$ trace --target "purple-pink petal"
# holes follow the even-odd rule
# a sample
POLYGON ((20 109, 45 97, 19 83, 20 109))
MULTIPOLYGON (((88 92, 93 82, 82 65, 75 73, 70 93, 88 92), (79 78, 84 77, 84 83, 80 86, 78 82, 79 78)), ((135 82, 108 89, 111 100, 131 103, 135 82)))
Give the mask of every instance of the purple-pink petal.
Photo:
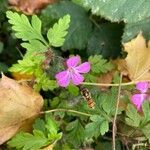
POLYGON ((143 94, 144 93, 148 90, 149 86, 149 83, 147 82, 140 82, 136 84, 136 89, 140 90, 143 94))
POLYGON ((142 104, 145 99, 147 98, 147 94, 134 94, 131 99, 132 102, 136 107, 139 112, 141 109, 142 104))
POLYGON ((76 67, 75 68, 76 71, 77 69, 78 73, 88 73, 90 70, 90 63, 89 62, 85 62, 80 65, 76 67))
POLYGON ((74 57, 70 57, 67 61, 67 66, 68 68, 75 67, 77 66, 80 61, 80 57, 78 56, 72 56, 74 57))
POLYGON ((70 74, 71 75, 71 79, 74 85, 78 85, 82 83, 84 79, 84 77, 80 74, 78 72, 75 72, 70 74))
POLYGON ((67 87, 69 85, 70 79, 70 75, 68 71, 61 71, 63 72, 58 72, 60 73, 56 74, 55 78, 57 79, 57 83, 61 86, 63 87, 67 87))

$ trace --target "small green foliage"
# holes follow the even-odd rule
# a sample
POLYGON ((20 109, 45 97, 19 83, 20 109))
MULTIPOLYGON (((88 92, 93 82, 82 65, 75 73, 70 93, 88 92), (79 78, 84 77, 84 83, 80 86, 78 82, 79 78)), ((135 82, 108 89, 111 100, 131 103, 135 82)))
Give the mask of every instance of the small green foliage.
POLYGON ((90 62, 91 66, 91 71, 94 73, 101 74, 102 73, 106 73, 111 70, 113 69, 113 65, 105 59, 103 59, 101 55, 93 55, 95 56, 90 56, 88 60, 90 62))
POLYGON ((39 18, 35 15, 33 15, 31 21, 31 25, 27 17, 23 14, 19 15, 19 14, 15 12, 13 13, 12 11, 8 11, 7 10, 6 15, 9 20, 8 21, 11 25, 12 23, 12 28, 15 32, 15 34, 17 38, 21 38, 24 41, 28 41, 37 39, 41 41, 46 44, 48 43, 44 40, 44 39, 41 33, 41 22, 39 18))
POLYGON ((9 67, 9 71, 13 72, 17 72, 24 73, 33 74, 35 70, 36 68, 37 70, 38 65, 35 61, 34 63, 31 59, 25 58, 27 59, 19 60, 18 59, 18 64, 14 64, 10 69, 9 67))
POLYGON ((21 132, 15 136, 12 140, 8 142, 8 145, 12 147, 17 147, 15 148, 19 149, 23 148, 23 150, 36 150, 44 146, 46 146, 49 141, 48 140, 42 132, 38 130, 33 130, 33 135, 29 133, 25 133, 21 132))
POLYGON ((129 104, 128 104, 126 113, 127 117, 126 119, 126 123, 131 126, 137 127, 141 124, 140 123, 141 118, 136 109, 133 105, 129 104))
POLYGON ((76 86, 72 84, 70 84, 67 88, 70 94, 74 96, 78 96, 79 92, 79 88, 76 86))
MULTIPOLYGON (((31 23, 29 20, 24 14, 20 15, 18 13, 14 13, 10 11, 7 11, 6 15, 9 20, 9 23, 12 24, 12 28, 15 32, 16 38, 20 38, 24 41, 28 41, 21 44, 22 46, 23 47, 27 49, 26 53, 23 58, 23 60, 19 60, 18 63, 13 65, 9 70, 9 71, 14 72, 18 72, 21 74, 25 73, 33 75, 35 78, 35 83, 34 87, 36 91, 40 91, 40 89, 47 90, 54 90, 54 89, 59 86, 57 85, 55 80, 51 80, 43 67, 43 65, 47 65, 46 67, 50 64, 44 64, 47 56, 46 55, 47 50, 48 52, 49 46, 54 46, 59 47, 57 46, 62 46, 65 40, 65 36, 67 35, 67 30, 69 27, 70 20, 70 16, 68 15, 64 16, 64 17, 59 19, 58 23, 55 23, 53 27, 49 29, 47 34, 49 42, 49 43, 46 41, 42 35, 41 30, 41 21, 37 16, 33 15, 31 19, 31 23)), ((50 59, 52 58, 47 58, 50 59)))
POLYGON ((68 123, 66 130, 68 131, 67 138, 69 141, 70 142, 75 146, 77 146, 77 147, 81 145, 82 144, 85 137, 85 134, 84 129, 82 125, 79 120, 75 120, 75 121, 68 123))
POLYGON ((62 135, 61 133, 58 133, 58 127, 57 127, 55 122, 49 117, 51 116, 46 116, 45 121, 41 120, 42 119, 37 119, 34 125, 32 126, 34 127, 33 134, 28 133, 24 132, 21 132, 19 133, 8 142, 8 144, 10 147, 14 147, 18 149, 29 150, 37 150, 43 147, 53 143, 54 142, 60 139, 62 135))
POLYGON ((40 89, 43 89, 45 91, 49 90, 53 90, 58 87, 58 86, 55 80, 50 80, 48 76, 47 77, 46 73, 43 73, 43 74, 37 77, 35 81, 36 81, 36 85, 35 83, 34 88, 36 91, 40 91, 40 89))
POLYGON ((70 16, 68 15, 64 16, 61 20, 60 18, 57 24, 56 22, 53 27, 54 28, 50 28, 47 33, 47 35, 49 42, 51 46, 58 47, 62 46, 65 40, 65 38, 64 38, 67 34, 68 33, 67 30, 69 27, 70 20, 70 16))
POLYGON ((145 136, 148 140, 150 143, 150 123, 146 123, 148 124, 144 126, 141 130, 145 136))
POLYGON ((85 128, 86 137, 91 138, 95 137, 96 139, 100 134, 103 135, 107 132, 108 132, 109 128, 109 124, 107 120, 106 119, 102 117, 97 115, 92 115, 94 116, 90 117, 90 119, 92 122, 86 125, 85 128))
POLYGON ((86 49, 86 46, 88 42, 89 37, 91 36, 92 30, 92 23, 86 11, 81 7, 70 1, 66 0, 63 0, 58 3, 52 4, 54 5, 50 5, 45 9, 43 10, 41 14, 41 18, 43 22, 45 27, 47 28, 52 24, 50 23, 54 22, 61 17, 66 16, 64 15, 68 14, 71 16, 71 20, 69 30, 68 28, 68 33, 66 36, 65 41, 61 49, 64 51, 73 49, 77 49, 82 50, 86 49))
MULTIPOLYGON (((100 110, 104 112, 107 116, 109 118, 115 117, 114 116, 116 108, 116 103, 118 91, 118 88, 114 87, 112 87, 110 91, 100 94, 98 100, 96 101, 99 101, 98 104, 100 110)), ((121 114, 122 109, 119 108, 117 114, 121 114)))

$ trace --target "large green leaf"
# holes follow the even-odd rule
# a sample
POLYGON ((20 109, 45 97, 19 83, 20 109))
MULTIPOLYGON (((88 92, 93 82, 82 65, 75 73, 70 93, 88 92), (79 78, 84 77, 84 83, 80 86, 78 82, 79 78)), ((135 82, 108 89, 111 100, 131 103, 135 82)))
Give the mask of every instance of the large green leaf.
POLYGON ((129 22, 131 23, 135 22, 140 21, 148 17, 150 17, 150 1, 148 0, 83 0, 86 7, 91 8, 93 14, 99 15, 112 21, 118 22, 119 21, 129 22))
POLYGON ((134 23, 127 23, 125 26, 124 33, 122 39, 123 42, 127 42, 135 37, 140 33, 138 32, 142 32, 144 36, 147 40, 150 39, 150 17, 148 18, 147 18, 141 21, 134 23))
POLYGON ((74 49, 82 49, 86 48, 87 42, 89 37, 92 30, 92 24, 88 17, 87 12, 81 7, 69 1, 61 1, 61 2, 51 5, 50 5, 43 11, 41 15, 41 19, 43 19, 43 22, 48 28, 52 21, 53 22, 57 20, 61 17, 67 14, 69 14, 71 17, 71 21, 67 36, 66 36, 64 44, 62 47, 63 50, 74 49))
POLYGON ((93 33, 91 37, 88 42, 88 47, 87 52, 89 55, 96 54, 100 54, 104 57, 107 58, 111 56, 111 57, 115 57, 119 55, 121 50, 121 42, 120 44, 123 28, 124 27, 120 24, 108 23, 104 23, 100 25, 99 28, 96 28, 93 33))

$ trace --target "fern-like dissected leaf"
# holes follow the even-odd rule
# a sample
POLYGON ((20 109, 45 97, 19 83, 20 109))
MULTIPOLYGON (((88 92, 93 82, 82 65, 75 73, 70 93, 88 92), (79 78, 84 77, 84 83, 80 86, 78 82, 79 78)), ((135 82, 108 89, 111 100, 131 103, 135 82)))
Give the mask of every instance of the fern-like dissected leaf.
POLYGON ((93 137, 97 138, 100 134, 103 135, 107 132, 108 132, 109 128, 109 123, 106 119, 101 117, 102 116, 94 115, 91 117, 90 118, 92 122, 86 125, 85 130, 86 135, 88 138, 92 138, 93 137))
POLYGON ((133 105, 129 104, 128 103, 126 114, 127 115, 126 122, 128 125, 136 127, 139 127, 141 119, 141 117, 138 113, 136 109, 133 105))
POLYGON ((14 12, 14 13, 10 11, 8 11, 7 10, 6 15, 9 20, 8 21, 11 25, 12 23, 12 28, 15 32, 15 34, 17 38, 21 38, 24 41, 28 41, 37 39, 41 41, 45 44, 48 45, 44 38, 43 37, 41 33, 41 22, 39 18, 35 15, 32 16, 31 23, 29 21, 27 17, 23 14, 19 15, 19 14, 14 12))
POLYGON ((47 35, 50 45, 57 47, 58 47, 62 46, 65 40, 65 37, 67 34, 68 33, 67 30, 69 27, 70 20, 70 16, 68 15, 64 16, 64 17, 59 19, 58 23, 55 23, 53 27, 54 28, 50 28, 47 34, 47 35))
POLYGON ((95 56, 90 56, 89 59, 89 61, 91 65, 91 71, 95 73, 105 73, 113 69, 113 65, 109 62, 107 62, 107 60, 102 58, 102 56, 100 55, 93 55, 95 56))
POLYGON ((18 60, 18 63, 13 65, 10 69, 9 67, 9 71, 14 72, 26 73, 33 74, 34 73, 34 69, 37 68, 37 64, 35 63, 31 60, 27 58, 28 59, 18 60))
POLYGON ((75 120, 75 121, 69 123, 67 126, 66 130, 70 132, 68 133, 67 137, 68 141, 72 144, 77 147, 81 145, 83 143, 85 136, 84 129, 82 125, 79 120, 75 120))
POLYGON ((41 75, 36 78, 36 83, 38 83, 34 85, 34 89, 37 91, 41 91, 39 90, 42 89, 45 91, 49 90, 53 90, 58 87, 58 85, 55 80, 50 80, 48 76, 44 73, 41 74, 41 75))
POLYGON ((19 149, 23 148, 23 150, 36 150, 42 147, 47 145, 48 141, 49 140, 45 137, 44 133, 38 130, 34 130, 33 133, 33 135, 29 133, 26 133, 22 132, 18 134, 9 142, 7 143, 12 147, 17 147, 15 148, 19 149))
POLYGON ((34 130, 33 129, 33 134, 32 134, 25 132, 21 132, 17 134, 8 142, 8 144, 10 147, 14 147, 18 149, 29 150, 39 150, 39 149, 55 142, 61 138, 62 137, 62 133, 58 133, 58 127, 57 129, 55 121, 50 118, 51 117, 46 115, 45 117, 45 121, 41 119, 37 119, 34 124, 33 126, 34 130))

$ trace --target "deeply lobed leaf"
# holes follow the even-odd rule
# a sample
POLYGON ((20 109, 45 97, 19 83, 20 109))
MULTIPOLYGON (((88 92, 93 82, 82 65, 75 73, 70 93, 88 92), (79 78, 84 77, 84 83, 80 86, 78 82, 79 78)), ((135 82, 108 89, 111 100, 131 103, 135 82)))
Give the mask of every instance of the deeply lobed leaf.
POLYGON ((50 28, 47 34, 48 39, 50 44, 51 45, 55 47, 59 47, 62 46, 65 40, 65 37, 67 34, 68 33, 67 30, 69 27, 70 20, 70 16, 68 15, 64 16, 64 17, 59 19, 58 23, 55 23, 53 27, 54 28, 50 28))
POLYGON ((12 23, 12 28, 15 32, 15 34, 17 38, 21 38, 24 41, 28 41, 37 39, 41 41, 46 44, 48 43, 44 40, 44 39, 41 33, 41 23, 40 19, 36 16, 32 16, 31 23, 31 25, 27 17, 23 14, 19 15, 19 14, 14 12, 14 13, 10 11, 8 11, 7 10, 6 15, 9 20, 8 21, 11 25, 12 23))

